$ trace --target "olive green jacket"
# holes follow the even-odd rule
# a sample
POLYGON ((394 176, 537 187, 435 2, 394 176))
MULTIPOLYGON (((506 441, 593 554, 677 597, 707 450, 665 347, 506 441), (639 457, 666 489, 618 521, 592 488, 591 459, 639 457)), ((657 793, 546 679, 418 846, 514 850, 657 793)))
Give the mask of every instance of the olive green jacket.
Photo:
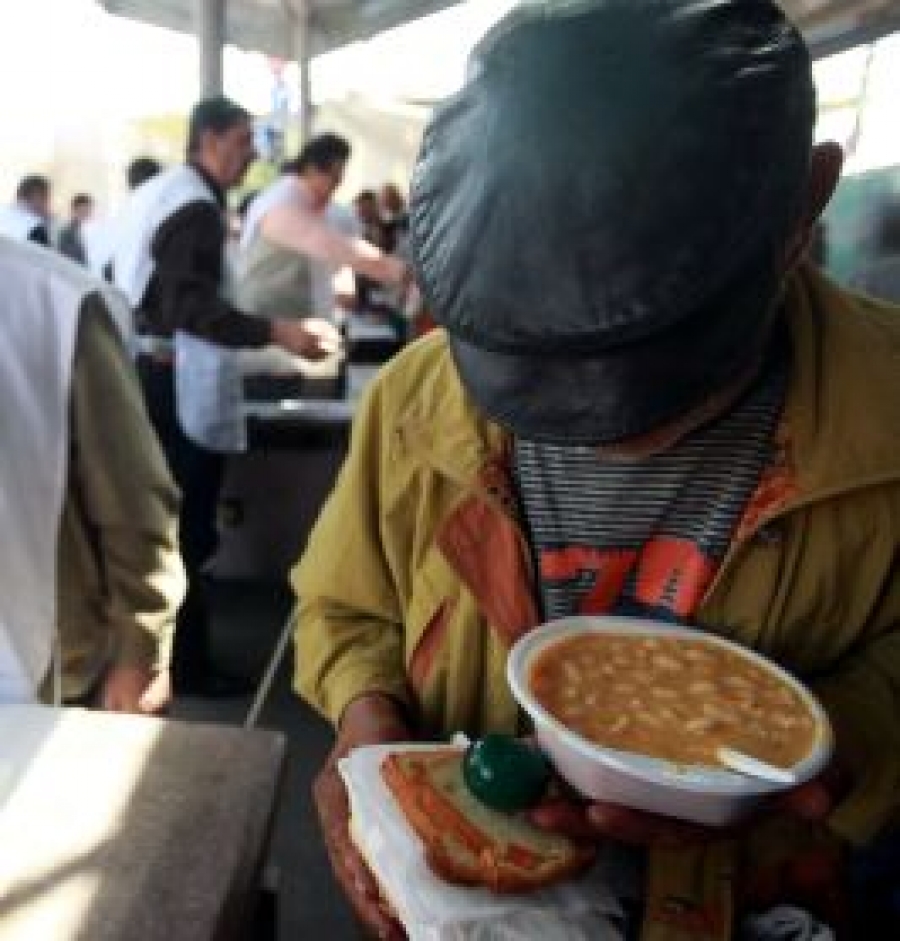
MULTIPOLYGON (((538 621, 535 580, 510 480, 508 435, 480 415, 462 387, 444 335, 437 331, 390 363, 368 392, 356 421, 348 459, 292 579, 300 601, 295 684, 297 691, 335 723, 350 700, 368 691, 383 691, 406 703, 425 733, 515 731, 522 722, 505 680, 505 657, 510 644, 538 621)), ((842 756, 854 773, 855 786, 830 818, 834 833, 864 843, 899 814, 900 784, 900 311, 843 292, 809 268, 789 282, 784 309, 792 340, 792 370, 780 434, 780 460, 764 476, 725 559, 696 616, 696 622, 780 662, 812 684, 824 701, 835 726, 842 756)), ((673 866, 650 867, 649 918, 654 919, 653 898, 667 891, 701 895, 712 912, 702 925, 663 917, 663 902, 644 938, 728 937, 730 902, 719 886, 734 875, 731 850, 673 866)))
MULTIPOLYGON (((59 534, 57 586, 57 614, 62 656, 63 698, 80 698, 94 688, 110 664, 126 665, 158 670, 169 666, 176 614, 186 586, 178 545, 179 493, 171 477, 145 409, 137 377, 98 292, 84 297, 75 348, 70 400, 70 447, 66 489, 59 534)), ((41 695, 51 695, 48 681, 41 695)))

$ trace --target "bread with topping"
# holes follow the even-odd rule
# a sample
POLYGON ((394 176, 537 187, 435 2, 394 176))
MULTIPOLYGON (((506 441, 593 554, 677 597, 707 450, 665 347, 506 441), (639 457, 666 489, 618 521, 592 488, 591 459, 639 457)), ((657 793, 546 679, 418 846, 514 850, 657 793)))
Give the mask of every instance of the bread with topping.
POLYGON ((462 770, 463 751, 443 748, 426 751, 395 752, 388 755, 380 766, 383 778, 412 828, 423 842, 429 867, 439 877, 453 884, 485 887, 497 893, 520 893, 546 887, 575 875, 591 863, 595 854, 592 847, 578 844, 564 836, 541 830, 522 816, 495 811, 481 803, 466 787, 462 770))

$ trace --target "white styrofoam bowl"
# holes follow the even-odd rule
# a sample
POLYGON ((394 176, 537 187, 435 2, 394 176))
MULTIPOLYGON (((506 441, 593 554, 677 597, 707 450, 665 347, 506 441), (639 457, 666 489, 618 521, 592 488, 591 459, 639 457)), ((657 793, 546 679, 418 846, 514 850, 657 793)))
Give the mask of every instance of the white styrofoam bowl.
POLYGON ((682 628, 661 622, 617 616, 579 616, 552 621, 528 633, 513 646, 507 662, 507 677, 514 696, 532 719, 538 742, 562 777, 586 797, 713 826, 723 826, 746 816, 765 796, 784 790, 784 786, 723 769, 679 765, 647 756, 601 747, 572 732, 539 704, 528 687, 533 660, 549 646, 564 639, 586 633, 613 633, 634 636, 681 636, 731 650, 749 658, 780 677, 802 697, 816 719, 817 735, 809 755, 791 769, 799 785, 817 775, 829 761, 834 746, 830 723, 820 704, 799 681, 771 662, 749 650, 697 629, 682 628))

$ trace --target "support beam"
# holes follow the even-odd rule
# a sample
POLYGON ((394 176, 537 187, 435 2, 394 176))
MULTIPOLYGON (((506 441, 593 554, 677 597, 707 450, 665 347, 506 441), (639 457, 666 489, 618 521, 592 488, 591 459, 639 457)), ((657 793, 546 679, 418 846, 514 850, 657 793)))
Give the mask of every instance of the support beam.
POLYGON ((301 144, 308 140, 312 132, 313 112, 310 67, 310 63, 312 51, 309 0, 295 0, 294 5, 293 38, 294 54, 299 70, 299 90, 298 119, 301 144))
POLYGON ((886 37, 892 33, 900 30, 900 12, 894 11, 875 17, 856 26, 848 27, 842 30, 826 29, 814 30, 806 37, 814 58, 822 58, 845 51, 854 46, 875 42, 886 37))
POLYGON ((223 51, 225 40, 225 12, 226 0, 194 0, 195 8, 195 26, 199 49, 200 71, 200 94, 203 98, 223 94, 223 51))

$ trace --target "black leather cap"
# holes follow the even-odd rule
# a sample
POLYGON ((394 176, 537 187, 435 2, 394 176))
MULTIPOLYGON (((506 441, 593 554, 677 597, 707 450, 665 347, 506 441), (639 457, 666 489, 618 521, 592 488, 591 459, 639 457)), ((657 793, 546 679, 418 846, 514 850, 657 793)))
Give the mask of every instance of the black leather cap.
POLYGON ((808 172, 815 104, 809 55, 798 33, 770 0, 553 0, 520 6, 489 33, 474 52, 463 89, 437 109, 425 134, 410 193, 411 247, 420 285, 437 321, 447 328, 462 379, 481 408, 518 434, 537 440, 591 444, 642 434, 687 410, 721 387, 764 343, 763 326, 778 289, 779 254, 800 210, 808 172))

